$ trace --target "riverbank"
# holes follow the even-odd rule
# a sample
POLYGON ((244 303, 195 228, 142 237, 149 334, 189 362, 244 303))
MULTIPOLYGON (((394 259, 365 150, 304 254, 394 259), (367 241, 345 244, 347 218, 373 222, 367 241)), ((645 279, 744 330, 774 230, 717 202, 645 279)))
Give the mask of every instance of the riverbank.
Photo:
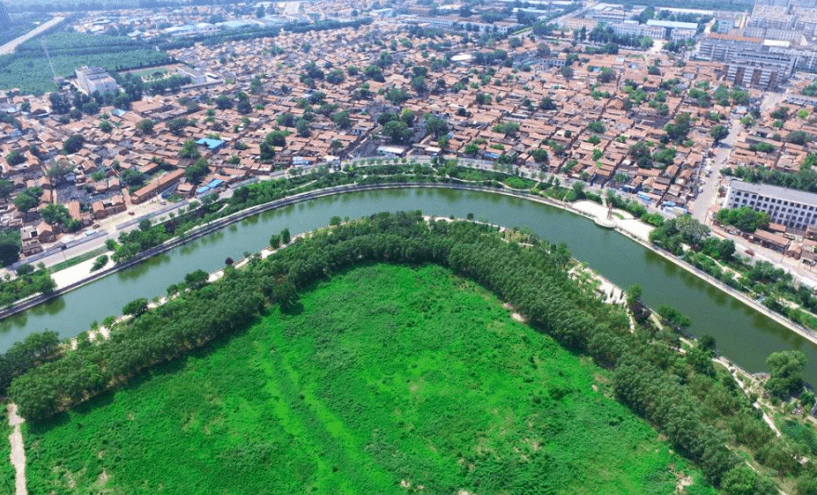
MULTIPOLYGON (((191 241, 197 238, 221 229, 228 225, 263 212, 326 196, 341 196, 345 193, 361 192, 394 189, 444 189, 492 193, 521 199, 550 206, 594 220, 593 211, 606 213, 607 209, 594 203, 588 207, 581 203, 574 205, 520 191, 493 188, 481 186, 446 183, 385 183, 360 186, 341 186, 308 192, 259 205, 198 227, 182 238, 175 239, 144 253, 137 259, 122 265, 111 265, 107 268, 91 274, 76 272, 77 280, 67 281, 71 284, 49 296, 40 296, 37 300, 27 301, 26 305, 0 314, 4 317, 30 308, 113 273, 138 264, 149 258, 191 241)), ((650 226, 638 226, 639 221, 621 213, 622 219, 614 215, 618 224, 616 230, 621 234, 676 265, 680 265, 685 270, 770 318, 774 322, 817 344, 817 337, 803 329, 794 328, 791 322, 771 312, 763 306, 727 288, 722 284, 675 257, 663 252, 644 239, 650 226)), ((761 361, 750 366, 754 369, 761 369, 761 361)), ((412 209, 403 204, 399 209, 412 209)), ((161 294, 161 288, 152 295, 161 294)), ((446 210, 438 208, 438 213, 446 210)), ((778 348, 773 346, 769 352, 778 348)))

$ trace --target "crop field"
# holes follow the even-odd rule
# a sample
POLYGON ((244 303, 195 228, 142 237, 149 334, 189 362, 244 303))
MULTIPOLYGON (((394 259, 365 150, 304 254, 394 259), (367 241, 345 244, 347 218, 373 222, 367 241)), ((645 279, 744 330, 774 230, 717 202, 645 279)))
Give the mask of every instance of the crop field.
POLYGON ((692 465, 672 452, 652 428, 610 397, 608 373, 519 322, 486 290, 438 266, 409 267, 377 264, 361 266, 338 275, 301 296, 300 305, 284 314, 276 309, 246 331, 144 375, 117 392, 100 397, 41 426, 25 426, 28 486, 31 493, 194 494, 314 493, 319 494, 455 494, 462 490, 472 494, 671 494, 682 479, 687 495, 715 494, 692 465))

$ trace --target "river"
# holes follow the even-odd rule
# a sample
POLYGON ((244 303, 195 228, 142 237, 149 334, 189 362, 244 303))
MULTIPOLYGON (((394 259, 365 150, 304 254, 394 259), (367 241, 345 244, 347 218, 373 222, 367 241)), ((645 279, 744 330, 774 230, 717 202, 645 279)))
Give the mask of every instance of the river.
POLYGON ((383 211, 422 210, 425 214, 463 217, 472 212, 476 219, 511 227, 528 227, 539 236, 555 243, 565 243, 573 255, 619 286, 625 288, 637 282, 644 288, 644 302, 653 307, 668 303, 691 317, 690 331, 696 335, 709 334, 715 337, 721 353, 751 372, 765 370, 765 357, 773 351, 798 348, 807 355, 809 362, 805 374, 807 382, 817 385, 817 346, 644 247, 613 231, 599 228, 591 221, 560 209, 529 201, 496 194, 435 189, 406 189, 344 194, 305 202, 260 214, 94 282, 44 304, 0 321, 0 352, 29 334, 47 329, 58 331, 61 337, 72 337, 108 316, 120 314, 125 303, 140 297, 153 298, 164 294, 168 286, 183 279, 184 275, 197 269, 212 271, 222 267, 227 256, 238 259, 246 252, 255 252, 267 246, 270 236, 287 227, 295 234, 327 225, 332 216, 355 218, 383 211))

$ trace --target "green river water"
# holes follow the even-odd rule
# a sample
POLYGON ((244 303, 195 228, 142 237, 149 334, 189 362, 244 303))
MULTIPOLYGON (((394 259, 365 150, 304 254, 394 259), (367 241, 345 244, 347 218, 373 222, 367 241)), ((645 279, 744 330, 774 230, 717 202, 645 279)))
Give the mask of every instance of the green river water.
POLYGON ((106 316, 119 315, 125 303, 140 297, 152 298, 164 294, 166 288, 196 269, 212 271, 222 267, 227 257, 240 258, 244 252, 256 252, 267 246, 270 236, 287 227, 295 234, 327 225, 332 216, 355 218, 383 211, 421 210, 426 214, 464 217, 471 212, 478 219, 510 227, 528 227, 539 236, 555 243, 565 243, 573 255, 622 288, 638 282, 644 289, 644 302, 653 307, 668 303, 691 317, 691 333, 714 335, 722 353, 749 371, 763 371, 766 355, 777 350, 800 349, 809 359, 805 379, 817 385, 817 346, 642 246, 615 232, 597 227, 592 221, 550 206, 495 194, 435 189, 407 189, 345 194, 313 200, 257 215, 150 259, 136 266, 113 274, 39 306, 0 321, 0 352, 29 334, 47 329, 58 331, 61 337, 73 336, 89 328, 93 321, 101 322, 106 316))

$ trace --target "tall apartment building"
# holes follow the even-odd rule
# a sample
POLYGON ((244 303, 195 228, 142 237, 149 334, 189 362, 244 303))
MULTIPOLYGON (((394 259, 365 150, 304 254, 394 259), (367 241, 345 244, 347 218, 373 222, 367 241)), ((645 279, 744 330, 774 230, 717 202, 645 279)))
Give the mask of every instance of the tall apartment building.
POLYGON ((795 230, 804 231, 810 226, 817 225, 817 194, 770 185, 748 183, 734 178, 730 183, 726 204, 728 208, 748 207, 755 210, 768 213, 772 222, 782 224, 795 230))
POLYGON ((789 78, 793 72, 795 59, 787 54, 779 54, 763 52, 749 52, 741 54, 726 62, 726 78, 735 85, 763 89, 771 89, 776 87, 782 82, 789 78))
POLYGON ((96 92, 102 93, 111 92, 115 92, 119 89, 116 81, 110 76, 104 68, 98 67, 89 67, 85 66, 75 70, 77 81, 81 89, 88 94, 96 92))
POLYGON ((709 34, 700 43, 698 56, 714 61, 725 62, 724 71, 728 80, 735 84, 743 86, 749 86, 761 89, 772 89, 791 76, 798 60, 796 56, 787 51, 788 42, 769 41, 758 38, 713 34, 709 34))
POLYGON ((728 61, 739 53, 747 51, 756 51, 762 49, 764 40, 760 38, 726 35, 711 33, 700 41, 698 56, 714 61, 728 61))

